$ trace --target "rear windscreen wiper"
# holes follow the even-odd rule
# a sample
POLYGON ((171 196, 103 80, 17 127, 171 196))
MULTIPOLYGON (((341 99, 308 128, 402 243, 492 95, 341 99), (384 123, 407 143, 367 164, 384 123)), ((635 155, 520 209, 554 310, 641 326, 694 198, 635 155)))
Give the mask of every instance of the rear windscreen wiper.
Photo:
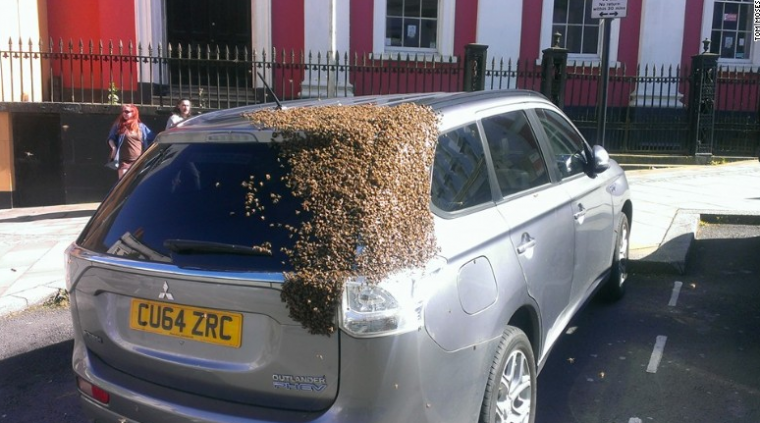
POLYGON ((168 239, 163 242, 164 247, 174 252, 182 254, 230 254, 243 255, 266 256, 272 256, 271 245, 255 246, 247 246, 214 242, 193 240, 177 239, 168 239))

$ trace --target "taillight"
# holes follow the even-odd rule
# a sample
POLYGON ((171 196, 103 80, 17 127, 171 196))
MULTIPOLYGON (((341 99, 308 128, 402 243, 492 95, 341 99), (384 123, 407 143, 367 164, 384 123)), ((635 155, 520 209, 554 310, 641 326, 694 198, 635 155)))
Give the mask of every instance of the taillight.
POLYGON ((340 325, 343 330, 354 337, 374 337, 398 334, 417 330, 423 326, 423 307, 429 297, 435 292, 436 276, 446 263, 445 259, 435 256, 424 269, 408 269, 397 272, 375 284, 368 283, 364 277, 354 277, 345 282, 341 304, 340 325))
POLYGON ((103 404, 108 404, 110 400, 110 396, 108 392, 97 386, 77 376, 77 382, 79 390, 86 395, 103 404))

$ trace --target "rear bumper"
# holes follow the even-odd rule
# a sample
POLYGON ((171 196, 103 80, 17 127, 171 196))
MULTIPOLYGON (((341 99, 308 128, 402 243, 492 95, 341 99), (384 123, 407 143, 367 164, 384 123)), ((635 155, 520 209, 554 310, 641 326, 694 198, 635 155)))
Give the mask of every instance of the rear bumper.
POLYGON ((494 341, 455 352, 445 352, 432 342, 424 330, 393 337, 370 339, 355 339, 341 334, 342 355, 341 382, 338 396, 327 410, 316 412, 295 411, 253 406, 223 401, 177 391, 141 380, 113 369, 91 354, 76 336, 73 363, 76 374, 110 393, 110 401, 107 406, 82 395, 81 402, 85 413, 93 422, 156 422, 175 423, 191 421, 202 423, 220 422, 271 423, 283 422, 298 423, 417 422, 456 422, 477 421, 488 369, 496 347, 494 341))

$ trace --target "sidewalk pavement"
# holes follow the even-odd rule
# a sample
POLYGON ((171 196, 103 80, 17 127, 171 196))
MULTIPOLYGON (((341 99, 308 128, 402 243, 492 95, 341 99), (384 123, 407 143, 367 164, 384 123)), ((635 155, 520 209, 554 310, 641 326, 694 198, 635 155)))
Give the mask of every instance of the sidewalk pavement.
POLYGON ((683 273, 686 269, 686 261, 688 250, 697 233, 701 220, 712 221, 737 222, 760 225, 760 164, 756 159, 719 165, 709 165, 627 171, 626 174, 631 188, 633 207, 633 219, 631 233, 629 271, 655 273, 683 273))
MULTIPOLYGON (((686 263, 686 255, 699 227, 700 218, 712 217, 727 220, 726 216, 742 217, 760 225, 760 162, 753 160, 720 165, 628 171, 627 175, 631 188, 634 212, 631 233, 629 270, 635 272, 684 273, 686 263)), ((96 209, 99 203, 0 210, 0 317, 19 311, 43 302, 65 288, 64 261, 63 252, 76 238, 96 209)))
POLYGON ((100 203, 83 204, 0 210, 0 317, 43 302, 57 293, 59 289, 65 289, 64 262, 64 251, 77 237, 100 203))

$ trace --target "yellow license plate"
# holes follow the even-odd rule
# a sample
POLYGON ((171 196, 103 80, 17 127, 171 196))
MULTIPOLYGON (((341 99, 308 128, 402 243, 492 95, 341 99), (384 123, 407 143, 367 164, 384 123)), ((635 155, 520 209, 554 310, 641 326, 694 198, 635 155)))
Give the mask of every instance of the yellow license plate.
POLYGON ((197 341, 239 348, 242 340, 242 326, 243 318, 242 314, 175 304, 151 301, 140 299, 132 299, 131 303, 129 327, 134 330, 149 332, 169 336, 190 339, 197 341))

